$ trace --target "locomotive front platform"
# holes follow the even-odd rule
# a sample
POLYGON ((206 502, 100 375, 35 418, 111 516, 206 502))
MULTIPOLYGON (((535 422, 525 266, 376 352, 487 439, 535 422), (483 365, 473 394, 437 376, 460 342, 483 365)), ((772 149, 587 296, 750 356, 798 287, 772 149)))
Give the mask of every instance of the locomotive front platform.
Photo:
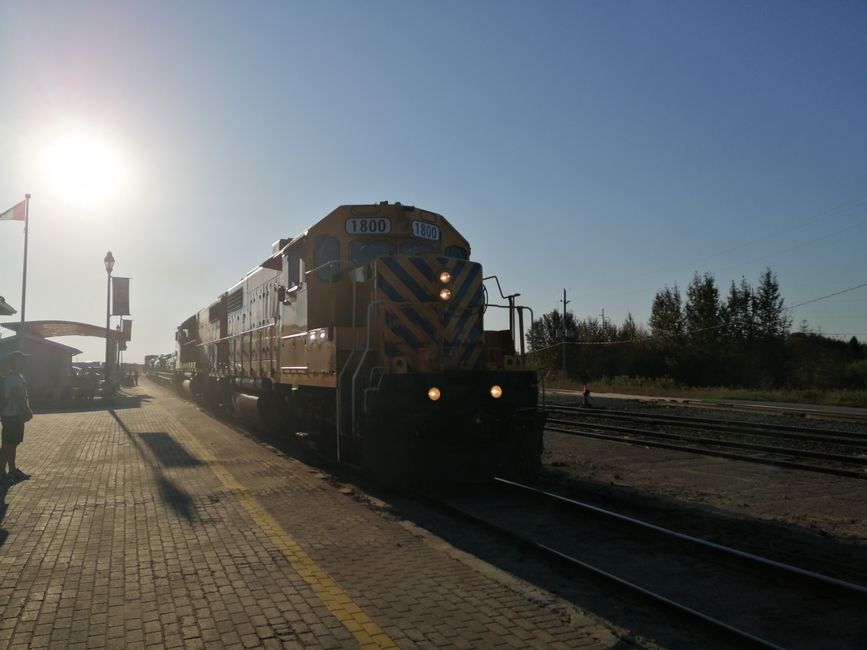
POLYGON ((604 648, 623 642, 609 624, 456 549, 430 533, 378 509, 315 469, 289 458, 219 422, 165 388, 147 382, 133 389, 112 408, 40 414, 29 424, 18 462, 32 477, 0 492, 0 647, 134 648, 139 647, 327 647, 503 647, 604 648))

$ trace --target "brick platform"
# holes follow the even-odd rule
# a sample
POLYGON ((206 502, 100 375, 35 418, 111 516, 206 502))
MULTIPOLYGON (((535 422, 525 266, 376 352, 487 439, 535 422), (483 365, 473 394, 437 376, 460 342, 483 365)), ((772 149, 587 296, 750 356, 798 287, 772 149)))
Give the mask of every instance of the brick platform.
POLYGON ((29 424, 17 457, 31 479, 0 491, 0 648, 266 647, 453 647, 457 648, 528 647, 574 648, 615 646, 621 640, 600 621, 489 566, 400 521, 391 520, 333 487, 318 471, 248 439, 156 385, 147 383, 133 390, 115 408, 39 415, 29 424))

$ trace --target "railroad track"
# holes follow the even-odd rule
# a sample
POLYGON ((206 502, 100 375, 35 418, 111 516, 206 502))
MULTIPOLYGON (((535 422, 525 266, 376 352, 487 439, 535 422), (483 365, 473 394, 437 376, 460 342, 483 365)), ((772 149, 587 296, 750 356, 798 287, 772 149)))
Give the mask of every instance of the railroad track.
POLYGON ((692 402, 688 400, 671 403, 662 400, 658 403, 674 406, 681 406, 687 408, 730 411, 749 413, 757 413, 775 415, 790 415, 810 419, 863 423, 867 423, 867 413, 845 412, 808 407, 765 404, 732 404, 708 401, 692 402))
MULTIPOLYGON (((771 416, 794 416, 799 418, 860 423, 867 423, 867 409, 862 409, 853 408, 847 411, 833 410, 819 406, 802 406, 782 404, 741 402, 734 400, 727 402, 708 399, 670 398, 664 397, 649 397, 641 399, 645 404, 668 407, 682 407, 686 409, 697 409, 770 415, 771 416)), ((574 398, 580 397, 581 393, 575 390, 547 389, 547 393, 553 395, 565 395, 574 398)), ((634 398, 618 397, 613 399, 625 400, 634 398)), ((607 399, 603 393, 596 396, 602 399, 607 399)))
POLYGON ((546 430, 561 433, 622 443, 668 449, 854 478, 867 479, 867 435, 826 429, 747 423, 720 422, 706 418, 694 418, 642 413, 620 413, 555 406, 550 406, 549 412, 570 414, 571 419, 548 418, 546 430), (644 425, 640 428, 623 424, 604 424, 598 420, 644 425), (786 441, 786 445, 774 443, 781 439, 786 441), (802 446, 792 448, 793 442, 802 446))
POLYGON ((474 491, 427 493, 423 499, 441 510, 489 530, 562 566, 664 610, 667 616, 685 618, 701 628, 710 639, 725 645, 771 648, 799 648, 826 647, 831 637, 835 648, 860 647, 867 636, 867 626, 862 613, 867 601, 866 587, 670 530, 528 485, 497 478, 493 486, 474 491), (773 604, 773 615, 768 617, 768 604, 773 604))
POLYGON ((145 376, 155 382, 162 385, 172 385, 174 375, 170 372, 158 372, 147 373, 145 376))
POLYGON ((767 560, 684 535, 525 485, 498 479, 485 503, 478 500, 478 492, 459 491, 458 496, 423 495, 427 503, 494 532, 520 546, 603 584, 603 589, 612 589, 660 609, 666 622, 673 616, 691 622, 709 642, 701 646, 780 648, 819 647, 822 631, 815 617, 833 616, 838 625, 856 630, 834 640, 834 648, 859 647, 855 639, 867 599, 866 587, 771 560, 767 560), (701 599, 701 592, 734 593, 722 585, 731 562, 739 566, 734 582, 758 603, 788 602, 789 610, 780 610, 779 619, 787 622, 783 631, 769 627, 760 612, 739 613, 733 605, 743 600, 733 596, 720 611, 701 599), (655 576, 635 575, 635 558, 642 567, 650 557, 658 570, 655 576), (701 582, 698 594, 676 589, 677 585, 694 587, 701 582), (498 516, 491 516, 491 500, 502 508, 498 516), (809 607, 820 611, 814 618, 803 614, 809 607), (631 565, 622 571, 625 557, 631 565), (583 549, 575 546, 583 540, 583 549), (595 556, 600 550, 606 557, 595 556))
POLYGON ((643 421, 677 425, 703 425, 703 428, 728 432, 771 432, 775 437, 827 442, 841 441, 860 442, 867 446, 867 432, 853 432, 815 427, 737 421, 644 412, 640 411, 630 412, 590 409, 560 405, 548 405, 547 411, 567 413, 584 418, 643 421))

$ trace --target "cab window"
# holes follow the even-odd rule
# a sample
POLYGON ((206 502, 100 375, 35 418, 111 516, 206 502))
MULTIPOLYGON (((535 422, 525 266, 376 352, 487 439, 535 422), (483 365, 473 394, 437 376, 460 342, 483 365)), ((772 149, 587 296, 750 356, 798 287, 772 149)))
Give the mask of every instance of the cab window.
POLYGON ((350 244, 349 258, 353 263, 363 264, 375 258, 394 254, 394 247, 392 242, 381 240, 365 240, 354 240, 350 244))
POLYGON ((421 255, 435 252, 434 246, 428 243, 412 241, 412 242, 403 243, 400 248, 401 254, 408 255, 421 255))
POLYGON ((320 235, 316 240, 314 259, 314 267, 316 276, 321 280, 327 282, 334 282, 339 278, 340 241, 335 237, 327 235, 320 235))
POLYGON ((464 248, 456 245, 452 245, 445 248, 445 256, 447 257, 465 260, 469 259, 468 251, 464 248))

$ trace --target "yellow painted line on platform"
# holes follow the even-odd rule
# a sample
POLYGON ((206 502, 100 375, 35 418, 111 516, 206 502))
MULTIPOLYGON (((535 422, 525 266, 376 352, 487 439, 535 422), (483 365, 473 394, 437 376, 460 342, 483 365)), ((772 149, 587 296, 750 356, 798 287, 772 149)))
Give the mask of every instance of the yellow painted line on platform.
POLYGON ((307 583, 321 601, 331 612, 352 634, 362 648, 398 648, 398 646, 352 599, 303 549, 269 512, 238 481, 207 448, 200 444, 186 429, 188 443, 199 457, 206 462, 225 487, 234 494, 251 517, 289 562, 293 568, 307 583))

